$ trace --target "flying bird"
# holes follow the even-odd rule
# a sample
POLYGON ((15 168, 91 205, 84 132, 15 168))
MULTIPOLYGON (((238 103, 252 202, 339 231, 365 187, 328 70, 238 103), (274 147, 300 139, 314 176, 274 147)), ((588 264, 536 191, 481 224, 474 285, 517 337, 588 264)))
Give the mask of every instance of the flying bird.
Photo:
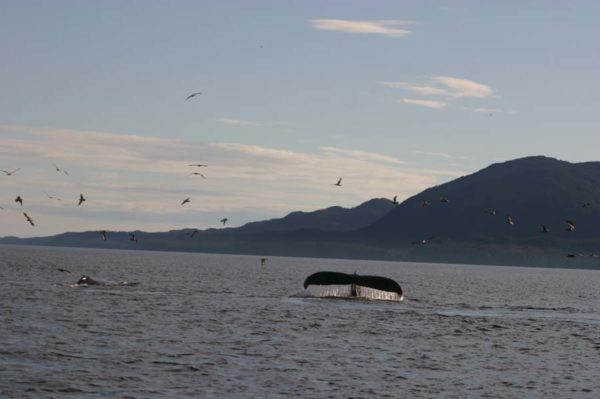
POLYGON ((33 220, 32 218, 28 216, 28 214, 24 212, 25 213, 23 213, 28 222, 33 226, 35 225, 33 220))
POLYGON ((265 266, 264 265, 268 259, 269 258, 261 258, 261 266, 265 266))
POLYGON ((544 233, 546 233, 550 232, 550 230, 546 225, 542 224, 540 226, 540 231, 544 233))
POLYGON ((199 231, 198 229, 194 229, 190 234, 190 238, 191 237, 193 238, 199 231))
POLYGON ((506 219, 506 223, 510 225, 514 225, 515 223, 511 216, 512 215, 507 215, 506 219))
POLYGON ((130 241, 134 241, 137 245, 138 241, 138 240, 135 234, 133 233, 129 233, 129 239, 130 241))
POLYGON ((52 196, 50 195, 45 191, 44 190, 45 195, 50 199, 61 201, 61 198, 52 196))
POLYGON ((566 231, 574 231, 576 230, 576 226, 575 222, 571 220, 568 220, 566 221, 567 225, 566 231))
POLYGON ((331 185, 338 186, 342 186, 341 181, 342 183, 342 178, 338 178, 340 179, 337 181, 337 183, 331 185))
POLYGON ((21 169, 19 168, 18 168, 14 170, 9 172, 9 171, 4 170, 0 170, 6 174, 6 176, 11 176, 15 173, 21 169))
POLYGON ((200 95, 203 93, 201 92, 195 92, 197 93, 193 93, 186 97, 185 101, 186 99, 186 101, 198 95, 200 95))
POLYGON ((201 173, 197 172, 194 172, 190 174, 193 175, 200 176, 204 179, 208 179, 201 173))
POLYGON ((100 232, 102 240, 105 241, 107 240, 107 231, 105 230, 101 230, 100 232))
POLYGON ((86 202, 86 200, 83 195, 84 194, 80 194, 80 197, 78 202, 78 206, 80 206, 85 200, 86 202))
POLYGON ((201 164, 198 163, 194 164, 188 164, 188 166, 193 167, 208 167, 208 165, 206 164, 201 164))
POLYGON ((15 200, 15 202, 20 203, 21 207, 23 204, 23 199, 19 196, 17 196, 15 200))
POLYGON ((446 198, 447 197, 443 197, 439 200, 443 203, 449 203, 451 202, 450 199, 446 198))
POLYGON ((60 168, 55 164, 53 164, 55 168, 56 171, 58 172, 62 172, 66 175, 70 175, 69 174, 66 170, 60 168))
POLYGON ((57 268, 57 270, 63 273, 66 273, 71 274, 71 271, 67 269, 61 268, 57 268))
POLYGON ((397 196, 398 195, 395 195, 392 200, 392 202, 394 205, 398 205, 397 196))
POLYGON ((187 198, 184 200, 183 200, 181 204, 182 206, 186 204, 187 203, 191 202, 191 200, 189 197, 187 198))
POLYGON ((219 221, 224 225, 227 223, 228 219, 229 218, 224 218, 219 221))

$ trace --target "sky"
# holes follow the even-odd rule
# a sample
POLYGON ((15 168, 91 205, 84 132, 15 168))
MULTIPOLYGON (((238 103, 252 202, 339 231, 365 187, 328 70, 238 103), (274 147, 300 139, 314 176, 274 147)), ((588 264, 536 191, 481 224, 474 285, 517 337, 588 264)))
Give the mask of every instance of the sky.
POLYGON ((599 161, 600 91, 600 2, 594 1, 305 1, 0 1, 0 169, 15 174, 0 173, 0 236, 42 236, 66 231, 105 230, 163 231, 189 227, 203 228, 218 227, 225 216, 233 227, 257 220, 279 217, 296 210, 310 211, 335 205, 352 207, 375 197, 406 199, 424 189, 476 171, 492 163, 533 155, 545 155, 573 162, 599 161), (35 227, 27 224, 23 211, 35 220, 35 227), (81 193, 87 199, 80 207, 76 204, 81 193), (18 194, 23 198, 23 206, 13 202, 18 194), (187 166, 195 163, 208 164, 202 168, 187 166), (341 177, 342 187, 332 186, 341 177), (194 91, 203 93, 186 100, 194 91))

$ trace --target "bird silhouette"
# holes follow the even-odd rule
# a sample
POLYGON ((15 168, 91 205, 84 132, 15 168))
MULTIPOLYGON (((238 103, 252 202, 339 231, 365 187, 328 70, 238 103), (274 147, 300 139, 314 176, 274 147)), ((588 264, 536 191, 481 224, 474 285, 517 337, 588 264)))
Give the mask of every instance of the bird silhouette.
POLYGON ((138 243, 138 239, 134 233, 129 233, 129 240, 135 242, 136 244, 138 243))
POLYGON ((78 206, 80 206, 85 200, 86 202, 86 200, 83 195, 84 194, 80 194, 80 197, 78 202, 78 206))
POLYGON ((440 202, 445 203, 449 203, 451 202, 450 199, 446 198, 447 197, 442 197, 440 200, 440 202))
POLYGON ((511 215, 507 215, 506 219, 506 223, 510 225, 514 225, 515 223, 511 215))
POLYGON ((228 219, 229 218, 224 218, 219 221, 224 225, 227 223, 228 219))
POLYGON ((107 240, 107 231, 105 230, 101 230, 100 232, 102 240, 105 241, 107 240))
POLYGON ((186 204, 187 203, 191 202, 191 200, 189 197, 187 198, 184 200, 183 200, 181 204, 182 206, 186 204))
POLYGON ((546 233, 550 232, 550 230, 546 225, 542 224, 541 226, 540 224, 540 231, 544 233, 546 233))
POLYGON ((33 226, 35 225, 33 219, 29 216, 28 215, 28 214, 24 212, 25 213, 23 213, 28 222, 33 226))
POLYGON ((392 200, 392 204, 397 205, 398 205, 397 196, 398 195, 395 195, 392 200))
POLYGON ((71 271, 67 269, 61 268, 57 268, 57 270, 63 273, 71 274, 71 271))
POLYGON ((198 229, 194 229, 190 234, 190 238, 191 237, 193 238, 199 231, 198 229))
POLYGON ((6 176, 11 176, 15 173, 21 169, 19 168, 16 169, 12 171, 0 170, 6 174, 6 176))
POLYGON ((201 92, 195 92, 197 93, 193 93, 186 97, 185 101, 186 99, 186 101, 198 95, 200 95, 203 93, 201 92))
POLYGON ((68 176, 70 174, 65 170, 60 168, 55 164, 53 164, 55 168, 56 171, 58 172, 62 172, 66 175, 68 176))
POLYGON ((261 258, 261 266, 265 266, 264 265, 268 259, 269 258, 261 258))
POLYGON ((571 220, 568 220, 566 221, 567 225, 566 231, 570 231, 571 232, 576 230, 576 226, 575 222, 571 220))
POLYGON ((52 196, 50 195, 45 191, 44 190, 45 195, 50 199, 57 200, 57 201, 61 201, 61 198, 52 196))
POLYGON ((17 196, 15 200, 15 202, 20 203, 21 207, 23 204, 23 199, 19 196, 17 196))
POLYGON ((200 176, 204 179, 208 179, 201 173, 197 172, 194 172, 190 174, 193 175, 200 176))
POLYGON ((198 163, 194 164, 188 164, 188 166, 193 167, 208 167, 208 165, 206 164, 201 164, 198 163))
POLYGON ((337 182, 337 183, 331 185, 338 186, 342 186, 341 181, 342 183, 342 178, 340 177, 338 181, 337 182))

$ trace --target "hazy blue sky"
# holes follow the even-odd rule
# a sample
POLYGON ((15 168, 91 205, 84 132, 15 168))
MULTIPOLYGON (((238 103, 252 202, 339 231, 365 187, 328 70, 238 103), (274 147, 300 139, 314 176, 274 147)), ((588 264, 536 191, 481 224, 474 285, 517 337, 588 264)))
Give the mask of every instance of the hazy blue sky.
POLYGON ((12 176, 0 176, 0 235, 28 236, 87 229, 160 230, 185 227, 216 227, 225 216, 236 226, 252 220, 281 216, 292 210, 311 210, 332 205, 353 206, 374 197, 410 196, 423 189, 475 171, 490 163, 539 153, 575 162, 599 159, 600 94, 600 1, 213 1, 0 1, 0 170, 22 169, 12 176), (190 175, 190 161, 210 164, 202 170, 208 179, 190 175), (37 221, 36 227, 28 226, 22 214, 23 209, 37 221), (89 199, 81 208, 74 203, 81 192, 89 199), (186 95, 198 90, 203 94, 185 102, 186 95), (25 199, 23 208, 13 202, 17 194, 25 199), (69 171, 69 176, 54 171, 54 164, 69 171), (344 178, 342 188, 330 186, 340 177, 344 178), (178 204, 188 196, 193 201, 183 207, 178 204), (44 191, 63 200, 48 199, 44 191))

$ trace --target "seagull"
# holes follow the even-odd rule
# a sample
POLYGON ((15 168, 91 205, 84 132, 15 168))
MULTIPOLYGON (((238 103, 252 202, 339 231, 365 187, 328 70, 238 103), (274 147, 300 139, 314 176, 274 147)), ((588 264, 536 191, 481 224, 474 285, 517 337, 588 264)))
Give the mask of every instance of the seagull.
POLYGON ((550 232, 550 230, 546 225, 542 224, 540 226, 540 231, 544 233, 546 233, 550 232))
POLYGON ((342 178, 340 177, 338 181, 337 182, 337 183, 331 185, 338 186, 342 186, 341 181, 342 183, 342 178))
POLYGON ((71 271, 67 269, 61 268, 57 268, 58 271, 65 273, 71 274, 71 271))
POLYGON ((425 200, 422 200, 422 202, 421 206, 424 208, 430 206, 430 202, 425 200))
POLYGON ((195 93, 190 94, 185 100, 186 100, 186 101, 198 95, 200 95, 203 93, 201 92, 197 92, 195 93))
POLYGON ((23 212, 25 213, 23 213, 28 222, 33 226, 35 225, 33 219, 26 214, 28 213, 23 212))
POLYGON ((224 225, 225 225, 228 220, 228 218, 224 218, 219 221, 224 225))
POLYGON ((137 245, 138 241, 138 240, 135 234, 133 233, 129 233, 129 239, 130 241, 134 241, 137 245))
POLYGON ((188 164, 188 166, 193 167, 208 167, 208 165, 206 164, 202 164, 196 163, 198 164, 188 164))
POLYGON ((191 202, 191 200, 189 197, 184 200, 183 201, 181 204, 182 206, 186 204, 187 203, 191 202))
POLYGON ((268 259, 269 258, 261 258, 261 266, 265 266, 264 265, 268 259))
POLYGON ((21 207, 23 204, 23 200, 20 196, 16 196, 18 197, 15 199, 15 203, 16 202, 20 203, 21 207))
POLYGON ((567 225, 566 231, 575 231, 576 229, 576 224, 572 220, 568 220, 566 221, 567 225))
POLYGON ((570 258, 574 258, 578 256, 578 254, 572 253, 567 253, 566 256, 570 258))
POLYGON ((6 174, 6 176, 11 176, 15 173, 21 169, 19 168, 18 168, 14 170, 9 172, 9 171, 4 170, 0 170, 6 174))
POLYGON ((506 219, 506 223, 510 225, 514 225, 515 223, 511 216, 512 215, 507 215, 506 219))
POLYGON ((101 230, 100 232, 102 240, 105 241, 107 240, 107 231, 105 230, 101 230))
POLYGON ((194 229, 190 234, 190 238, 191 237, 193 238, 199 231, 198 229, 194 229))
POLYGON ((44 190, 45 195, 50 199, 52 199, 56 200, 61 201, 61 198, 55 197, 50 195, 45 191, 44 190))
POLYGON ((496 210, 494 209, 488 209, 486 212, 491 215, 496 215, 496 210))
POLYGON ((55 169, 57 172, 61 172, 62 171, 65 175, 69 175, 69 173, 65 170, 64 169, 60 169, 56 164, 53 164, 55 168, 55 169))
POLYGON ((83 194, 80 194, 80 197, 78 202, 78 206, 79 206, 85 201, 87 200, 83 197, 83 194))
POLYGON ((197 172, 193 172, 192 174, 191 172, 191 175, 195 175, 200 176, 204 179, 208 179, 201 173, 197 172))
POLYGON ((397 196, 398 195, 395 195, 392 200, 392 202, 394 205, 398 205, 397 196))

